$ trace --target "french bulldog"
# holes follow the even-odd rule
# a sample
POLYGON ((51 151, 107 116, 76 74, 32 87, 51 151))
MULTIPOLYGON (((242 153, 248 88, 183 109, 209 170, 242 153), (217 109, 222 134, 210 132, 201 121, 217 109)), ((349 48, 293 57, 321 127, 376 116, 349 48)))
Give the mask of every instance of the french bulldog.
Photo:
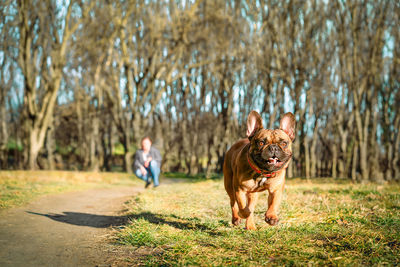
POLYGON ((232 221, 233 225, 238 225, 242 219, 246 219, 245 228, 251 230, 257 229, 254 222, 254 211, 258 198, 258 193, 263 191, 268 190, 268 209, 265 214, 265 221, 271 225, 275 225, 279 222, 278 211, 281 201, 284 188, 286 170, 292 158, 292 143, 295 138, 295 127, 296 123, 294 115, 290 112, 283 115, 280 121, 280 125, 279 129, 263 129, 262 119, 259 113, 255 111, 251 111, 248 116, 247 121, 247 138, 237 141, 226 153, 223 168, 225 189, 230 199, 230 203, 232 211, 232 221))

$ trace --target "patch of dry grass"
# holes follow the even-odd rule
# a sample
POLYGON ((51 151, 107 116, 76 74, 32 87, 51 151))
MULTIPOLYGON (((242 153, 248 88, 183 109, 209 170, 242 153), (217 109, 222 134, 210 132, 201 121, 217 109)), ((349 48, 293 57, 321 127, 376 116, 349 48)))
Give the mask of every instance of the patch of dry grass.
POLYGON ((164 185, 154 190, 148 190, 131 201, 131 223, 118 233, 117 241, 139 251, 147 251, 141 259, 141 264, 150 265, 240 265, 247 266, 270 265, 303 265, 307 264, 330 265, 400 265, 400 220, 399 216, 400 204, 400 186, 396 184, 378 185, 374 184, 358 185, 346 180, 322 179, 313 179, 309 181, 298 179, 288 180, 280 216, 281 222, 277 227, 268 226, 262 219, 267 208, 267 194, 263 193, 260 197, 256 210, 256 219, 257 231, 246 231, 243 224, 239 227, 231 227, 230 222, 230 210, 228 198, 223 188, 223 180, 194 181, 164 185))
POLYGON ((103 187, 117 185, 135 185, 139 183, 135 180, 132 180, 130 175, 123 173, 105 173, 83 172, 55 171, 0 171, 0 209, 18 206, 26 203, 41 195, 76 190, 82 190, 97 187, 103 187))

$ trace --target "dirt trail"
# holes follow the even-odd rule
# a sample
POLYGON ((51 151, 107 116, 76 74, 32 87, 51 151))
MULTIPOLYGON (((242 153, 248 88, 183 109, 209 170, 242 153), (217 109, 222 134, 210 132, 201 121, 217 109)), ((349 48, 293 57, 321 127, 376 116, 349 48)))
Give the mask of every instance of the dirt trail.
POLYGON ((114 248, 105 241, 111 230, 110 226, 117 226, 126 223, 126 217, 121 215, 123 203, 143 189, 131 187, 115 187, 106 189, 97 189, 81 192, 74 192, 57 195, 45 196, 24 207, 0 211, 0 266, 113 266, 114 248))

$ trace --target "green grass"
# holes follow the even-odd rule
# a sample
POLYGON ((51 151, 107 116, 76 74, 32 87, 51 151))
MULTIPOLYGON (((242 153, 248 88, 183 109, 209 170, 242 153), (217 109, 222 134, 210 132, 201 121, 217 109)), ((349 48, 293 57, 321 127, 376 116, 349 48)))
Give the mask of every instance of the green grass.
POLYGON ((133 180, 131 175, 120 173, 101 173, 79 172, 57 171, 0 171, 0 209, 2 209, 19 206, 25 204, 42 195, 58 193, 69 191, 83 190, 91 188, 126 185, 136 185, 141 184, 137 179, 133 180))
POLYGON ((185 173, 177 172, 166 172, 162 174, 163 177, 168 178, 174 179, 174 178, 190 180, 196 180, 215 179, 220 179, 221 177, 221 175, 216 173, 204 174, 206 173, 201 173, 194 175, 189 175, 185 173))
POLYGON ((267 193, 262 193, 258 202, 255 215, 258 231, 245 231, 243 223, 238 227, 231 227, 230 222, 231 215, 228 198, 224 190, 222 180, 188 180, 178 183, 165 184, 154 190, 148 190, 138 196, 130 202, 130 223, 117 233, 117 242, 141 252, 139 259, 141 265, 193 265, 210 266, 233 265, 249 266, 270 265, 291 265, 302 266, 307 264, 320 265, 400 265, 400 184, 377 185, 373 184, 361 185, 351 184, 348 180, 314 179, 308 182, 300 179, 288 180, 281 211, 280 224, 275 227, 268 226, 262 219, 267 208, 267 193))

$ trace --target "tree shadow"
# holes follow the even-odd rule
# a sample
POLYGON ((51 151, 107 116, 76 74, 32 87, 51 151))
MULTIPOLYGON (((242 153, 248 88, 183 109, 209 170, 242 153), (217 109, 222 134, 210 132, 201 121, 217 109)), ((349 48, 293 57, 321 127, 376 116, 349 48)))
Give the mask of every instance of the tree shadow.
POLYGON ((201 220, 195 217, 191 218, 183 218, 173 214, 166 216, 167 215, 156 214, 149 212, 144 212, 122 216, 114 216, 91 214, 76 212, 64 212, 61 214, 56 214, 52 213, 46 214, 28 211, 26 211, 27 213, 46 217, 56 221, 73 225, 100 228, 115 227, 127 225, 129 221, 141 219, 148 221, 150 223, 158 225, 162 224, 171 226, 181 230, 197 230, 202 231, 214 236, 220 235, 215 226, 210 226, 209 224, 201 222, 201 220))
POLYGON ((45 214, 27 211, 27 213, 35 215, 43 216, 51 219, 55 221, 66 223, 79 226, 84 226, 98 228, 116 227, 119 226, 126 225, 129 219, 127 216, 115 216, 101 215, 91 214, 76 212, 64 212, 61 214, 45 214))
POLYGON ((197 230, 201 231, 206 232, 211 235, 221 235, 216 228, 209 225, 201 222, 197 217, 191 218, 183 218, 173 214, 167 216, 159 214, 155 214, 150 212, 140 212, 142 213, 128 215, 130 220, 134 220, 143 219, 153 224, 161 225, 160 224, 168 225, 181 230, 197 230))

